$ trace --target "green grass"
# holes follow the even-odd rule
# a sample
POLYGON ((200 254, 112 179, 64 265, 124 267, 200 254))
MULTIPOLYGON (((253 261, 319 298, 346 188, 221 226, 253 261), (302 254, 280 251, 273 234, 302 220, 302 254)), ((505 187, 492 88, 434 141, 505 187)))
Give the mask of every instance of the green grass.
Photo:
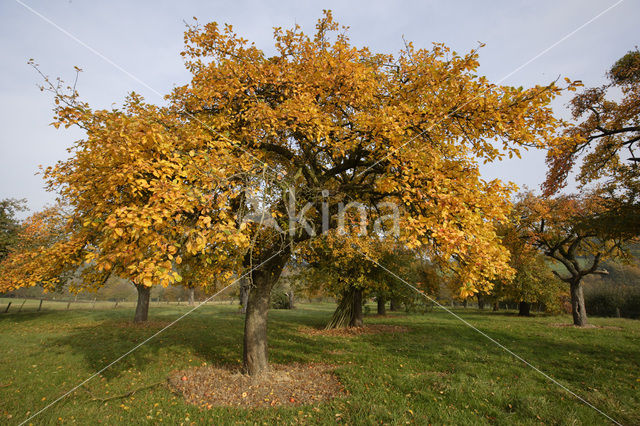
MULTIPOLYGON (((80 423, 135 424, 160 422, 170 424, 290 423, 407 424, 543 424, 606 424, 606 419, 447 313, 438 311, 422 315, 394 315, 384 318, 367 317, 366 322, 405 325, 411 329, 410 333, 367 335, 349 338, 303 335, 298 330, 299 325, 320 326, 329 319, 333 304, 302 305, 294 311, 270 311, 270 358, 273 363, 322 362, 334 364, 336 374, 349 392, 346 396, 321 405, 255 410, 220 408, 205 410, 189 405, 163 387, 155 387, 126 398, 103 403, 92 401, 88 393, 80 389, 32 420, 34 424, 80 423)), ((0 314, 0 423, 17 424, 188 310, 186 306, 152 306, 149 328, 130 326, 131 309, 71 310, 0 314)), ((593 324, 621 327, 617 329, 578 329, 549 327, 550 323, 569 322, 569 316, 521 318, 508 314, 459 309, 455 312, 625 425, 639 423, 640 415, 640 321, 591 318, 593 324)), ((204 363, 240 365, 243 319, 236 306, 216 305, 202 307, 88 383, 94 396, 122 395, 129 390, 166 379, 170 371, 204 363)))

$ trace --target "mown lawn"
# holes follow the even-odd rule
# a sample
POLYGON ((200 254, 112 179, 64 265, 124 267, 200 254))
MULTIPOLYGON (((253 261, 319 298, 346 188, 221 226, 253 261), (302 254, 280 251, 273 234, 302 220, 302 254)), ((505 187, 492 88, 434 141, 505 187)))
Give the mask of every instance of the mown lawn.
MULTIPOLYGON (((303 305, 292 311, 270 311, 270 354, 272 363, 317 362, 335 364, 335 373, 348 391, 346 396, 321 405, 250 410, 230 408, 203 409, 189 405, 162 385, 135 393, 130 397, 103 402, 93 401, 89 393, 80 389, 35 418, 33 424, 81 423, 134 424, 146 423, 191 424, 275 423, 422 424, 607 424, 606 419, 447 313, 439 310, 425 314, 397 314, 383 318, 367 317, 366 322, 408 326, 410 333, 365 335, 350 338, 306 335, 299 331, 300 326, 319 327, 328 320, 333 306, 329 304, 303 305)), ((149 327, 134 327, 129 323, 132 313, 129 309, 17 312, 0 315, 0 423, 17 424, 185 312, 186 306, 152 307, 149 327)), ((459 309, 459 315, 559 381, 623 424, 640 424, 640 321, 591 318, 594 324, 613 328, 583 329, 551 327, 552 323, 569 322, 569 316, 520 318, 511 314, 459 309)), ((201 364, 240 365, 243 320, 236 305, 203 306, 87 384, 92 395, 103 397, 125 394, 130 390, 165 380, 170 371, 201 364)))

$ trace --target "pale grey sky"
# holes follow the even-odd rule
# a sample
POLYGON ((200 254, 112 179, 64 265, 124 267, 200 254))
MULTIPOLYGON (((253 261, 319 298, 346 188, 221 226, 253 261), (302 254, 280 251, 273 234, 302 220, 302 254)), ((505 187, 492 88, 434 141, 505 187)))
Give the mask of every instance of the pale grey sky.
MULTIPOLYGON (((129 91, 136 91, 152 102, 163 102, 155 92, 166 93, 176 84, 184 84, 189 78, 179 55, 183 43, 184 20, 215 21, 232 24, 238 33, 268 51, 272 48, 272 30, 274 26, 290 27, 296 23, 311 33, 323 9, 332 9, 338 22, 351 27, 350 36, 355 45, 366 45, 379 52, 397 52, 403 45, 403 37, 419 47, 429 47, 432 42, 444 42, 458 52, 465 52, 475 47, 479 41, 487 44, 480 52, 480 72, 494 81, 501 79, 603 11, 615 4, 618 0, 522 1, 323 1, 125 1, 91 2, 78 0, 1 0, 0 5, 0 100, 0 197, 27 198, 30 209, 35 210, 56 198, 44 190, 41 176, 35 176, 39 165, 52 165, 67 155, 66 148, 83 135, 77 130, 56 130, 50 126, 52 97, 38 90, 39 76, 26 63, 33 57, 47 75, 73 80, 75 64, 83 69, 78 85, 81 96, 96 108, 120 103, 129 91), (25 4, 146 84, 142 84, 33 13, 25 4)), ((549 82, 559 76, 581 79, 588 87, 604 82, 604 73, 617 59, 640 43, 640 1, 625 0, 506 79, 502 84, 527 85, 549 82)), ((519 160, 512 160, 482 168, 487 179, 496 177, 537 189, 545 176, 544 153, 528 152, 519 160)), ((555 103, 559 115, 563 113, 566 98, 555 103)))

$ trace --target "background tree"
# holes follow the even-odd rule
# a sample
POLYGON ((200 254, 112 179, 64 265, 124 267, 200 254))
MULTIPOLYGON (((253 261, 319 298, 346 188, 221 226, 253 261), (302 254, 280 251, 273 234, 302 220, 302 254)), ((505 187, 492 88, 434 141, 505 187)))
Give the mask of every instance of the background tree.
MULTIPOLYGON (((580 162, 577 179, 581 186, 596 182, 604 186, 610 194, 626 205, 621 221, 639 216, 638 197, 640 193, 640 158, 636 152, 640 141, 640 51, 636 50, 627 53, 616 62, 607 73, 608 82, 599 87, 590 88, 575 96, 571 102, 572 113, 576 124, 566 128, 564 143, 558 143, 548 152, 547 159, 549 169, 544 186, 545 194, 551 194, 564 186, 570 172, 576 163, 580 162)), ((640 223, 635 219, 636 233, 640 228, 640 223)))
POLYGON ((585 277, 585 304, 589 307, 589 315, 596 315, 613 317, 640 318, 640 268, 637 255, 637 245, 632 244, 630 249, 633 260, 629 262, 603 261, 603 266, 609 273, 609 275, 585 277))
POLYGON ((0 262, 7 256, 12 246, 16 245, 20 223, 16 216, 17 212, 25 210, 25 206, 26 200, 20 200, 8 198, 0 200, 0 262))
MULTIPOLYGON (((417 295, 419 302, 424 302, 424 298, 416 294, 414 290, 407 286, 404 280, 411 283, 434 298, 438 295, 440 286, 443 282, 441 274, 437 267, 427 259, 417 250, 409 250, 397 244, 390 244, 378 250, 381 256, 379 262, 383 267, 375 265, 371 273, 371 279, 377 283, 375 294, 384 301, 390 301, 390 310, 395 311, 399 310, 402 304, 408 310, 414 307, 417 295), (403 280, 389 273, 387 269, 392 271, 403 280)), ((454 288, 455 293, 459 292, 460 288, 454 288)), ((380 315, 385 313, 377 311, 380 315)))
POLYGON ((562 281, 568 283, 570 287, 573 321, 576 326, 587 326, 587 314, 584 302, 582 279, 589 274, 607 274, 605 270, 599 268, 601 261, 606 258, 626 256, 626 242, 634 237, 633 232, 629 232, 625 224, 612 223, 607 199, 603 198, 596 193, 590 193, 580 196, 565 195, 547 199, 538 197, 529 192, 522 195, 516 207, 517 211, 530 242, 541 250, 544 254, 562 265, 564 273, 554 272, 562 281))
POLYGON ((283 271, 277 286, 277 289, 280 294, 278 304, 281 309, 295 309, 296 299, 296 294, 302 290, 305 286, 303 279, 304 274, 303 271, 306 267, 296 262, 294 257, 292 258, 283 271))
MULTIPOLYGON (((48 291, 59 289, 74 275, 80 264, 73 261, 77 258, 77 247, 75 241, 70 241, 65 231, 68 225, 69 217, 67 206, 61 203, 48 207, 41 211, 33 214, 24 220, 15 239, 15 243, 0 265, 0 290, 4 292, 14 290, 21 287, 41 286, 48 291), (54 245, 58 250, 50 250, 54 245)), ((92 272, 91 268, 87 268, 86 274, 92 272)))
POLYGON ((246 278, 241 278, 239 285, 239 301, 241 308, 241 313, 246 314, 246 308, 248 300, 248 296, 250 289, 250 284, 246 278))
POLYGON ((385 291, 380 288, 385 283, 374 279, 373 272, 376 266, 370 259, 378 259, 382 243, 368 238, 353 239, 332 233, 314 241, 305 254, 310 267, 307 276, 312 286, 320 287, 338 300, 338 305, 325 329, 349 327, 361 327, 363 323, 363 304, 365 297, 373 292, 385 291))
POLYGON ((577 179, 582 188, 589 184, 596 183, 602 197, 608 199, 606 214, 601 212, 601 228, 608 227, 612 228, 614 234, 640 234, 640 158, 637 153, 638 143, 640 139, 640 53, 637 48, 623 56, 611 67, 607 74, 608 82, 599 87, 586 89, 572 99, 571 106, 575 125, 567 127, 564 134, 565 141, 556 145, 548 152, 547 161, 549 168, 543 188, 546 194, 551 194, 563 187, 575 165, 579 163, 577 179))
POLYGON ((560 303, 562 292, 561 281, 555 275, 544 257, 528 238, 527 231, 523 229, 518 214, 523 212, 518 207, 508 222, 500 224, 499 231, 503 243, 510 253, 510 264, 516 274, 510 279, 498 279, 490 294, 494 299, 512 301, 517 302, 520 316, 529 316, 532 303, 539 303, 552 311, 556 311, 560 303))

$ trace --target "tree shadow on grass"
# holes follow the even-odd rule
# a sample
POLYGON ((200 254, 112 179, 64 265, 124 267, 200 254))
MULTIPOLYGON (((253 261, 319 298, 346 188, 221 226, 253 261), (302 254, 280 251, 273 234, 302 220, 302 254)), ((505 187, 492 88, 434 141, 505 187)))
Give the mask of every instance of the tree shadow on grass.
MULTIPOLYGON (((624 330, 612 330, 569 328, 556 328, 550 327, 550 322, 533 321, 547 316, 545 315, 539 317, 502 317, 499 322, 492 321, 490 316, 473 315, 462 317, 471 324, 503 344, 512 343, 519 347, 529 348, 533 351, 542 348, 546 348, 550 350, 583 350, 589 347, 592 354, 602 354, 610 351, 609 339, 613 340, 625 335, 624 330), (601 335, 596 334, 600 331, 601 335)), ((447 340, 459 340, 468 344, 479 342, 491 343, 489 339, 458 320, 453 318, 447 322, 424 322, 416 326, 424 333, 436 339, 447 340)), ((628 353, 640 354, 631 351, 628 353)))
MULTIPOLYGON (((145 371, 150 368, 166 367, 168 371, 188 367, 194 358, 215 365, 222 365, 240 368, 241 364, 244 321, 244 316, 230 311, 218 312, 212 310, 204 312, 197 312, 171 325, 180 314, 164 313, 152 314, 148 323, 141 326, 133 324, 129 318, 105 319, 99 322, 75 327, 63 336, 48 341, 45 345, 51 348, 60 346, 70 348, 71 352, 83 356, 89 370, 98 371, 128 352, 132 351, 101 374, 108 379, 119 377, 127 370, 145 371)), ((315 319, 304 318, 304 314, 298 312, 292 315, 273 314, 269 326, 270 362, 281 363, 322 361, 323 343, 301 335, 296 331, 300 324, 317 323, 315 319)))
MULTIPOLYGON (((578 383, 580 388, 595 381, 602 383, 614 383, 620 375, 620 360, 629 366, 640 365, 640 354, 634 341, 638 336, 627 336, 624 330, 616 331, 593 329, 549 329, 547 324, 531 324, 531 327, 506 328, 487 327, 487 323, 476 325, 472 319, 471 323, 499 343, 541 370, 566 383, 578 383)), ((530 367, 481 334, 461 322, 423 324, 415 327, 408 337, 389 338, 382 335, 364 335, 361 339, 372 347, 404 356, 427 365, 441 363, 443 357, 450 357, 450 364, 474 376, 478 367, 483 366, 496 370, 498 375, 500 371, 508 371, 518 364, 524 371, 533 371, 530 367)), ((635 379, 630 369, 628 376, 630 383, 635 379)))
POLYGON ((49 317, 55 316, 60 312, 43 310, 39 312, 30 311, 18 312, 14 312, 4 313, 0 314, 0 326, 6 323, 23 323, 31 321, 38 320, 49 317))

